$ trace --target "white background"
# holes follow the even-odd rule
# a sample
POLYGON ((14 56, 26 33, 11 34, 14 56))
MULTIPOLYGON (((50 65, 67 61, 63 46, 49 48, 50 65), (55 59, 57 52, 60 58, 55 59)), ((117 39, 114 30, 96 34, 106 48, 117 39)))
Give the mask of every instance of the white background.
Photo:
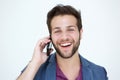
POLYGON ((120 80, 119 76, 120 74, 120 44, 120 14, 120 0, 0 0, 0 80, 15 80, 18 75, 19 75, 21 71, 27 64, 31 58, 33 53, 34 47, 36 43, 39 39, 48 35, 48 32, 46 22, 46 16, 48 11, 57 4, 69 4, 73 6, 77 9, 79 10, 80 9, 82 14, 83 28, 83 36, 81 41, 81 45, 79 49, 80 54, 89 60, 106 68, 108 74, 109 80, 120 80))

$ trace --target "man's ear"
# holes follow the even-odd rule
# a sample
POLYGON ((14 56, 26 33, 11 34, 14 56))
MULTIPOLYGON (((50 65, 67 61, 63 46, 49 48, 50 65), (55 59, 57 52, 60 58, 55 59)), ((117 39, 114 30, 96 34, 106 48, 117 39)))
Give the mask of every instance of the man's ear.
POLYGON ((80 32, 80 41, 82 38, 83 29, 81 27, 80 32))

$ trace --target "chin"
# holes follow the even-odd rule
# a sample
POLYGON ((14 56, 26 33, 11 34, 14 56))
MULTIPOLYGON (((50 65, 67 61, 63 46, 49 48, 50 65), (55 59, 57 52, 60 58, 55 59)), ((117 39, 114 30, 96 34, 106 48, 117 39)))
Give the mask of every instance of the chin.
POLYGON ((75 53, 69 52, 70 53, 66 52, 62 52, 57 54, 59 55, 59 56, 65 59, 71 58, 75 53))

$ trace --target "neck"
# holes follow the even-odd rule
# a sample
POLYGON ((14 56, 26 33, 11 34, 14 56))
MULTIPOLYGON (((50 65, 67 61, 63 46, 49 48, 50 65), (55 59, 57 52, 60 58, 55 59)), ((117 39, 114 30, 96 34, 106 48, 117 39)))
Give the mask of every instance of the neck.
POLYGON ((60 68, 69 69, 76 67, 80 67, 80 60, 78 52, 76 53, 70 58, 66 59, 61 57, 57 54, 56 59, 57 57, 57 63, 60 68), (67 66, 67 67, 66 68, 66 66, 67 66))
POLYGON ((57 63, 59 67, 64 74, 67 78, 69 80, 75 80, 78 75, 79 75, 80 67, 80 61, 79 54, 77 53, 75 53, 71 58, 65 59, 59 56, 58 54, 56 55, 57 63))

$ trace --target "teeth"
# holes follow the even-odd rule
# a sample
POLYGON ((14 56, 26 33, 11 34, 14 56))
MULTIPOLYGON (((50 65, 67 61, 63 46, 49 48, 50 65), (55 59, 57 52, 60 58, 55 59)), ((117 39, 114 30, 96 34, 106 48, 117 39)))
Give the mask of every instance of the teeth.
POLYGON ((72 44, 70 43, 63 43, 65 44, 61 44, 61 46, 68 46, 72 44))

